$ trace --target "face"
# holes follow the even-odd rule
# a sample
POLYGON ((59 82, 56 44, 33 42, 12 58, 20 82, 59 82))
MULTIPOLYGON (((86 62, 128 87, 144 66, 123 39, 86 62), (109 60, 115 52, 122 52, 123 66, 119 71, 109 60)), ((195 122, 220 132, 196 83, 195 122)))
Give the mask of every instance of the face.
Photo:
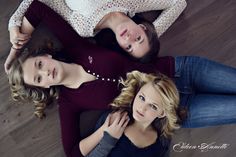
POLYGON ((134 100, 133 105, 133 116, 136 121, 144 123, 151 124, 155 118, 161 118, 165 117, 165 112, 163 106, 161 102, 160 96, 159 94, 153 86, 152 83, 148 83, 144 85, 137 94, 134 100))
POLYGON ((146 28, 145 26, 141 24, 137 24, 131 20, 123 23, 121 23, 118 27, 117 25, 116 33, 115 31, 117 41, 122 48, 131 55, 136 58, 140 58, 144 56, 149 50, 150 49, 149 46, 148 39, 145 33, 146 28))
POLYGON ((24 81, 26 84, 40 87, 47 88, 54 85, 59 85, 63 77, 63 72, 61 63, 59 61, 52 59, 53 58, 49 55, 46 55, 42 56, 33 57, 26 59, 22 66, 24 76, 23 77, 24 81))

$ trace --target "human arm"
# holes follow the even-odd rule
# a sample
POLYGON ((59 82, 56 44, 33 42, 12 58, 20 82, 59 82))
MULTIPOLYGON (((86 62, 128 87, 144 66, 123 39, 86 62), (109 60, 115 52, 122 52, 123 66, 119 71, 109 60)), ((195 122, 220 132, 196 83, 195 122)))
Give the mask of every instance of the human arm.
MULTIPOLYGON (((73 47, 73 45, 80 44, 86 46, 87 44, 71 27, 65 20, 51 9, 44 4, 36 0, 34 0, 31 4, 26 13, 23 21, 21 27, 21 32, 31 35, 33 31, 40 23, 44 23, 56 36, 61 42, 64 47, 64 48, 69 47, 73 47), (29 31, 24 31, 29 28, 29 24, 31 28, 31 30, 29 31)), ((7 72, 9 68, 11 62, 16 56, 16 50, 12 49, 11 49, 10 53, 4 65, 5 67, 5 71, 7 72)))
MULTIPOLYGON (((185 0, 172 0, 171 6, 163 10, 161 14, 153 23, 155 27, 157 33, 159 38, 169 27, 170 27, 183 11, 185 8, 187 4, 185 0)), ((167 2, 169 0, 163 0, 167 2)))
POLYGON ((24 15, 27 10, 27 9, 33 1, 34 0, 23 0, 16 10, 10 18, 8 25, 9 34, 10 38, 10 42, 11 42, 14 48, 19 49, 20 49, 27 43, 31 36, 29 34, 22 32, 21 27, 24 15))
MULTIPOLYGON (((8 24, 8 28, 10 35, 10 40, 12 44, 18 39, 22 39, 23 41, 27 39, 29 39, 29 37, 24 34, 20 31, 20 29, 22 25, 22 21, 25 14, 31 4, 34 0, 23 0, 19 6, 13 14, 10 19, 8 24)), ((65 20, 69 21, 70 13, 71 15, 71 10, 67 7, 64 1, 65 0, 40 0, 40 2, 41 2, 53 9, 56 12, 62 16, 65 20)))
POLYGON ((58 107, 59 112, 60 124, 61 130, 61 134, 62 142, 65 154, 68 157, 83 157, 83 156, 80 151, 79 146, 79 141, 81 140, 80 133, 79 123, 80 121, 80 114, 79 110, 78 112, 72 109, 70 101, 68 101, 64 96, 63 98, 59 98, 58 105, 59 103, 59 109, 58 107))
MULTIPOLYGON (((21 43, 14 43, 11 48, 10 51, 10 52, 4 64, 5 72, 8 73, 11 63, 14 59, 15 58, 19 55, 17 54, 20 53, 20 50, 26 42, 28 42, 29 39, 23 41, 21 40, 17 41, 21 43)), ((24 18, 22 23, 21 32, 23 32, 17 35, 17 34, 14 33, 14 34, 9 33, 12 35, 15 35, 19 37, 18 35, 19 35, 23 37, 23 36, 28 35, 26 36, 31 36, 31 35, 34 30, 34 29, 27 19, 25 18, 24 18)), ((15 28, 11 28, 17 31, 19 28, 17 27, 13 27, 15 28)))
MULTIPOLYGON (((9 21, 8 25, 8 29, 9 31, 11 27, 21 27, 23 18, 27 10, 31 4, 34 0, 22 0, 22 1, 19 6, 18 6, 16 10, 10 18, 9 21)), ((64 1, 65 0, 38 0, 51 8, 59 14, 65 19, 68 20, 69 18, 70 10, 66 5, 64 1)))
POLYGON ((145 4, 140 4, 140 6, 138 6, 138 12, 143 12, 153 10, 162 10, 162 12, 153 23, 159 38, 169 27, 170 27, 183 11, 185 8, 187 4, 185 0, 146 0, 145 4))
POLYGON ((23 0, 20 4, 16 10, 10 18, 8 25, 8 29, 10 32, 11 27, 19 27, 17 28, 21 27, 22 21, 25 13, 30 5, 33 1, 34 0, 23 0))
POLYGON ((127 113, 122 113, 119 111, 116 112, 111 114, 110 113, 107 117, 107 113, 102 115, 98 122, 98 126, 100 126, 95 132, 80 142, 80 149, 83 155, 87 156, 88 157, 100 157, 107 156, 116 143, 123 133, 125 128, 128 124, 129 120, 127 113), (104 123, 104 118, 106 118, 105 122, 104 123))

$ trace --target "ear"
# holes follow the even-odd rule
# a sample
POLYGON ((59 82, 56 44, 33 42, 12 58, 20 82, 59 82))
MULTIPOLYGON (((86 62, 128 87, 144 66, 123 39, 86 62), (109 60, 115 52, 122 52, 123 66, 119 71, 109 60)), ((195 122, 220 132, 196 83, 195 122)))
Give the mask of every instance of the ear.
POLYGON ((166 117, 166 112, 164 111, 160 114, 159 118, 163 118, 166 117))
POLYGON ((146 26, 142 24, 138 24, 143 30, 147 30, 146 26))

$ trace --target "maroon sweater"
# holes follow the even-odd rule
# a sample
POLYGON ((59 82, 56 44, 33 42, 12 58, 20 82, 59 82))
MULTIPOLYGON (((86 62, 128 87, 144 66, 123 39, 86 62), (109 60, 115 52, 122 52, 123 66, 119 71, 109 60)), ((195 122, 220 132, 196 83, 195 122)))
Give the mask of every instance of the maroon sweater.
POLYGON ((82 65, 85 70, 90 73, 95 75, 98 79, 94 81, 84 83, 77 89, 70 89, 65 87, 61 87, 58 101, 61 127, 62 141, 66 155, 69 157, 77 157, 82 156, 79 147, 80 136, 79 125, 79 116, 82 111, 93 109, 105 109, 112 100, 118 95, 120 91, 117 86, 119 77, 125 77, 126 73, 135 70, 149 73, 159 71, 173 78, 174 68, 174 57, 166 57, 156 58, 153 63, 144 64, 131 61, 127 58, 115 52, 88 42, 79 36, 68 23, 61 18, 61 17, 48 7, 42 3, 35 0, 31 5, 25 15, 29 22, 36 28, 40 23, 44 23, 56 36, 60 41, 65 49, 66 55, 70 56, 72 62, 82 65))

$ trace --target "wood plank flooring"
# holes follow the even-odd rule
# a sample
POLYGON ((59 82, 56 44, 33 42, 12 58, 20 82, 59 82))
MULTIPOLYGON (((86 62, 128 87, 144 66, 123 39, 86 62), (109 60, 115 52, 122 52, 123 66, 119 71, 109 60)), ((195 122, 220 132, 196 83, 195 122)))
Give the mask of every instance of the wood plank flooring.
MULTIPOLYGON (((56 104, 47 110, 47 118, 41 121, 35 118, 32 114, 33 109, 32 104, 22 104, 14 102, 10 99, 10 93, 7 79, 4 72, 3 65, 10 48, 9 37, 7 29, 8 19, 21 0, 1 0, 0 5, 0 88, 0 157, 64 157, 60 137, 60 128, 56 104)), ((179 19, 174 24, 161 38, 161 51, 160 55, 197 55, 206 57, 234 67, 236 67, 236 56, 235 52, 236 48, 236 0, 203 0, 199 1, 193 0, 187 0, 188 5, 186 9, 179 19)), ((215 127, 192 129, 181 129, 177 131, 172 142, 170 156, 173 157, 231 157, 235 156, 236 139, 235 135, 236 129, 236 125, 224 125, 215 127), (228 144, 230 145, 225 149, 217 150, 209 150, 205 153, 198 149, 185 149, 181 152, 174 151, 172 147, 181 142, 194 146, 203 143, 228 144)), ((39 40, 41 44, 45 38, 49 38, 56 39, 50 35, 46 37, 47 31, 43 26, 41 29, 35 33, 33 43, 39 40), (44 37, 36 38, 37 34, 41 36, 42 33, 46 35, 44 37)))

